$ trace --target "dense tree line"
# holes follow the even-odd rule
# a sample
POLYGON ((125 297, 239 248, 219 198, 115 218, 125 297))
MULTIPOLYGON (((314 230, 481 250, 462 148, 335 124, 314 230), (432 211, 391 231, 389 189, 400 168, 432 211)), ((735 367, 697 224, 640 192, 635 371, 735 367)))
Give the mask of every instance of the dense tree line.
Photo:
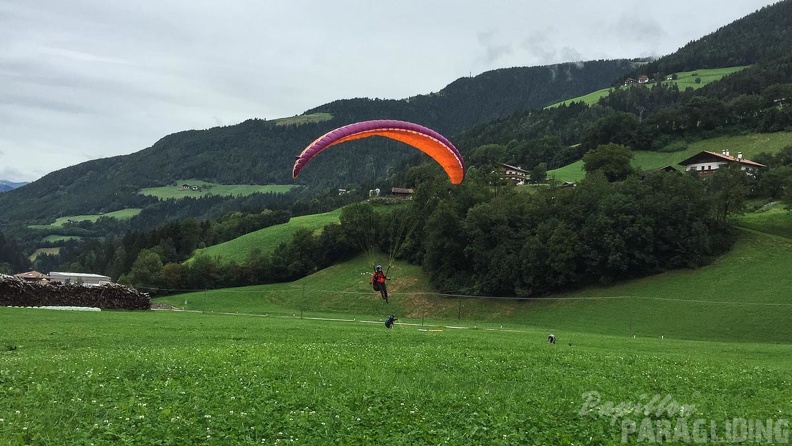
POLYGON ((13 274, 17 272, 24 271, 29 267, 30 263, 17 243, 14 239, 8 238, 0 231, 0 273, 5 274, 13 274))
POLYGON ((424 267, 429 272, 433 284, 442 291, 495 296, 533 296, 579 286, 647 275, 670 269, 703 265, 730 247, 729 230, 716 217, 706 183, 688 175, 662 172, 642 177, 631 171, 621 179, 609 181, 601 167, 592 169, 586 179, 573 188, 550 188, 531 195, 507 188, 494 195, 456 194, 439 205, 428 220, 426 230, 424 267))

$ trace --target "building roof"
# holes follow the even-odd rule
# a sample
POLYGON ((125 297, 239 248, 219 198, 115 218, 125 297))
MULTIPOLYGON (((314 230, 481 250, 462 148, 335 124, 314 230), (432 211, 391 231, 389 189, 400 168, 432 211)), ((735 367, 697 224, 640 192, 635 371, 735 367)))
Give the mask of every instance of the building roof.
POLYGON ((664 166, 650 169, 644 170, 639 174, 640 178, 643 179, 650 175, 661 172, 680 173, 680 171, 671 165, 664 166))
POLYGON ((23 279, 37 279, 35 280, 45 279, 47 276, 44 274, 37 271, 32 270, 24 273, 15 274, 15 278, 16 277, 23 279))
POLYGON ((503 163, 501 163, 501 166, 511 170, 515 170, 519 172, 527 173, 529 172, 519 167, 514 166, 503 163))
POLYGON ((106 279, 109 281, 110 277, 98 274, 84 273, 60 272, 50 272, 49 275, 51 277, 61 276, 65 276, 79 278, 87 278, 102 279, 106 279))
POLYGON ((404 188, 392 187, 392 191, 391 192, 395 194, 397 193, 406 194, 410 194, 414 193, 414 189, 408 188, 404 188))
POLYGON ((706 162, 707 159, 716 159, 727 162, 734 162, 762 168, 766 167, 765 165, 746 159, 742 159, 721 153, 707 151, 703 151, 678 163, 680 165, 685 166, 702 162, 706 162))

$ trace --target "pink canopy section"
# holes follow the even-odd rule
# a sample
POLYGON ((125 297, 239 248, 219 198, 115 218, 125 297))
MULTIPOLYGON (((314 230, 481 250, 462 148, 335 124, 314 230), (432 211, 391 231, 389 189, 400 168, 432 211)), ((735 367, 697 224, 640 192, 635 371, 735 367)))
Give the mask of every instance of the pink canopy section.
POLYGON ((447 173, 452 184, 460 184, 464 178, 466 170, 462 156, 450 141, 435 131, 415 123, 396 120, 372 120, 350 124, 331 131, 318 138, 302 151, 295 161, 292 174, 293 178, 297 177, 302 168, 317 154, 334 145, 353 140, 376 136, 380 136, 403 142, 422 151, 434 159, 447 173))

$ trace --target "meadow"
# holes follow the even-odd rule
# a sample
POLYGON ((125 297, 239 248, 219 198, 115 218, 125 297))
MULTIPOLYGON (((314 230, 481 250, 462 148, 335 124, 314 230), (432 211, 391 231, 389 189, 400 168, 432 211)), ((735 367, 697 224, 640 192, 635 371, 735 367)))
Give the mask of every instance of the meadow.
POLYGON ((170 445, 197 444, 534 444, 538 445, 654 443, 658 435, 669 444, 681 444, 686 436, 665 429, 671 422, 676 429, 684 423, 688 438, 722 439, 734 432, 734 418, 763 427, 750 438, 788 441, 788 420, 792 414, 791 345, 717 343, 565 332, 554 345, 546 343, 547 330, 528 327, 508 330, 456 329, 448 325, 397 325, 388 331, 380 320, 330 321, 282 317, 162 311, 126 312, 74 312, 0 307, 0 441, 4 444, 147 444, 170 445), (698 419, 707 427, 695 429, 698 419))
MULTIPOLYGON (((762 152, 775 153, 786 147, 792 146, 792 132, 778 132, 729 136, 723 136, 689 143, 687 149, 681 151, 668 153, 662 152, 640 151, 633 151, 632 166, 638 169, 645 170, 662 167, 669 165, 681 170, 682 166, 678 166, 679 162, 702 151, 708 151, 720 153, 725 149, 729 150, 731 156, 736 156, 741 151, 746 159, 750 159, 762 152)), ((557 169, 548 171, 548 178, 553 178, 561 182, 567 181, 574 182, 579 181, 585 177, 582 160, 557 169)))
POLYGON ((34 251, 29 257, 30 260, 33 261, 40 255, 58 255, 60 251, 60 247, 52 247, 48 248, 39 248, 34 251))
POLYGON ((278 244, 291 240, 293 234, 299 229, 307 229, 313 231, 320 231, 325 225, 338 222, 342 210, 338 209, 334 211, 291 218, 289 222, 269 227, 262 230, 255 231, 232 240, 205 248, 196 250, 191 259, 200 256, 209 256, 215 258, 220 258, 225 261, 235 261, 242 264, 255 249, 263 253, 271 252, 278 244))
MULTIPOLYGON (((704 69, 677 73, 677 79, 667 79, 661 82, 663 84, 676 84, 681 92, 688 88, 698 89, 707 84, 718 80, 725 76, 746 68, 744 65, 735 67, 710 69, 704 69)), ((588 105, 596 104, 602 98, 609 95, 613 88, 605 88, 577 97, 549 105, 545 108, 557 107, 563 104, 569 104, 573 102, 582 102, 588 105)), ((651 89, 657 83, 639 84, 651 89)), ((618 88, 629 88, 624 86, 618 88)))
POLYGON ((104 217, 111 218, 115 218, 121 220, 128 219, 140 213, 143 209, 135 208, 129 208, 101 214, 78 215, 59 217, 53 223, 46 225, 29 225, 28 227, 32 229, 56 229, 61 228, 68 223, 79 222, 84 221, 95 222, 100 218, 104 217))
MULTIPOLYGON (((510 298, 453 296, 435 292, 419 266, 396 262, 389 271, 390 302, 386 307, 369 286, 372 260, 364 256, 326 269, 292 283, 264 285, 203 291, 156 299, 161 302, 193 311, 342 318, 347 319, 372 317, 386 311, 395 313, 406 322, 417 323, 445 320, 471 328, 516 328, 524 326, 540 327, 553 332, 574 331, 613 335, 716 341, 789 343, 792 339, 792 324, 788 324, 792 301, 792 277, 787 273, 792 267, 792 239, 744 230, 732 251, 711 264, 696 269, 676 270, 645 278, 527 300, 510 298)), ((787 212, 782 227, 792 227, 792 218, 787 212)))
MULTIPOLYGON (((205 248, 196 250, 188 262, 199 256, 207 256, 225 261, 235 261, 239 263, 245 262, 254 250, 264 253, 270 253, 281 243, 289 241, 297 230, 306 229, 318 234, 327 224, 338 223, 341 213, 341 208, 330 212, 295 217, 291 218, 287 223, 276 225, 249 233, 235 239, 205 248)), ((385 212, 403 204, 400 200, 390 201, 383 199, 377 199, 369 202, 374 208, 375 212, 385 212)))
POLYGON ((274 119, 273 122, 280 126, 289 125, 299 125, 309 123, 313 123, 325 121, 332 119, 333 115, 329 113, 319 112, 321 113, 316 113, 304 115, 300 115, 291 117, 274 119))
POLYGON ((285 193, 292 189, 295 185, 225 185, 192 179, 190 180, 177 180, 174 185, 141 189, 138 193, 143 195, 156 197, 161 200, 186 198, 189 197, 196 198, 210 195, 231 196, 245 196, 257 193, 285 193), (197 190, 187 189, 181 187, 185 184, 197 187, 197 190))

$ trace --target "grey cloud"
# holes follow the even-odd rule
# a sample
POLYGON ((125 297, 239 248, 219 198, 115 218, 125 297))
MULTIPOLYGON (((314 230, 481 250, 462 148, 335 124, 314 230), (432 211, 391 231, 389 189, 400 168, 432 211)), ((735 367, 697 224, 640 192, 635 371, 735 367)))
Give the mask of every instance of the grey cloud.
MULTIPOLYGON (((17 169, 7 166, 3 166, 5 167, 0 168, 0 179, 9 181, 14 182, 18 182, 29 181, 29 177, 17 169)), ((1 151, 0 155, 2 155, 1 151)))
POLYGON ((477 35, 478 43, 484 47, 484 62, 487 64, 491 64, 498 61, 501 57, 512 53, 511 45, 507 44, 500 44, 495 42, 495 33, 490 31, 491 32, 482 32, 477 35))
POLYGON ((668 34, 658 21, 650 17, 646 17, 638 14, 630 15, 622 14, 615 23, 608 28, 610 33, 640 42, 655 41, 665 38, 668 34))
POLYGON ((545 65, 563 62, 576 61, 583 59, 582 53, 566 45, 557 50, 557 43, 550 37, 559 32, 553 28, 545 28, 532 33, 520 43, 520 48, 526 51, 529 57, 539 65, 545 65))

